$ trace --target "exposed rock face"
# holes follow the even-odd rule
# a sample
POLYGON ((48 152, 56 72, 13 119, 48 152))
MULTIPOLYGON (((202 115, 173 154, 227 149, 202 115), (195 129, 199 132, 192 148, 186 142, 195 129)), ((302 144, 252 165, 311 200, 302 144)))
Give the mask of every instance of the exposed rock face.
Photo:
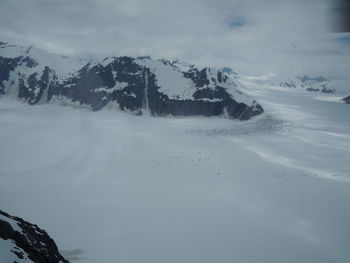
POLYGON ((281 88, 282 87, 291 88, 295 88, 299 87, 304 89, 310 92, 317 92, 326 93, 331 94, 329 93, 334 93, 337 91, 334 89, 329 87, 329 80, 321 76, 312 78, 306 75, 305 75, 292 80, 288 80, 280 83, 281 88))
POLYGON ((19 262, 54 263, 56 262, 65 263, 69 262, 61 256, 55 243, 44 230, 40 229, 38 226, 25 221, 20 218, 12 216, 0 210, 0 258, 4 263, 19 262))
POLYGON ((350 104, 350 95, 346 97, 341 100, 344 101, 346 103, 350 104))
POLYGON ((113 107, 139 114, 146 110, 153 115, 193 116, 197 115, 206 116, 215 116, 224 115, 235 119, 246 120, 263 112, 263 108, 253 99, 239 90, 239 83, 231 77, 234 72, 227 68, 220 70, 207 67, 200 69, 192 65, 177 61, 153 60, 149 57, 111 57, 99 62, 84 64, 83 60, 72 68, 72 61, 66 57, 49 55, 32 47, 27 49, 2 43, 0 47, 0 94, 9 94, 30 104, 45 103, 70 103, 87 106, 93 110, 99 110, 105 107, 113 107), (66 72, 61 72, 63 67, 66 72))

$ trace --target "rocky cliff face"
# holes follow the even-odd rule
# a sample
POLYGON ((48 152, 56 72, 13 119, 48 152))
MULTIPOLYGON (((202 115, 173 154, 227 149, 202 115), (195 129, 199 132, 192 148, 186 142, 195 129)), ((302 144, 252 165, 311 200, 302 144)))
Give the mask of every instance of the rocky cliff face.
POLYGON ((7 263, 26 263, 30 262, 41 263, 68 263, 68 261, 61 256, 55 243, 44 230, 40 229, 38 226, 25 221, 20 218, 12 216, 0 210, 0 262, 7 263))
POLYGON ((153 60, 149 57, 109 57, 100 62, 91 62, 87 63, 78 59, 70 59, 49 54, 37 49, 15 46, 2 42, 0 46, 0 94, 12 96, 31 104, 46 103, 72 104, 89 107, 94 110, 110 107, 139 114, 146 112, 158 116, 172 115, 177 116, 217 116, 224 115, 230 118, 246 120, 263 112, 263 108, 253 99, 239 90, 240 84, 230 76, 234 73, 226 68, 219 70, 208 67, 200 69, 195 66, 177 61, 159 60, 153 60))

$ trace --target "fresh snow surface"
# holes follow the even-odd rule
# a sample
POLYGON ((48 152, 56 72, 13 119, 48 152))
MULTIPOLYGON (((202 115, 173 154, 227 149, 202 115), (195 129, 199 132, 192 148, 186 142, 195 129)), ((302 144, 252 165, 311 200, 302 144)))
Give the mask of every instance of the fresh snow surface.
POLYGON ((113 93, 114 91, 121 90, 128 86, 128 83, 124 82, 118 82, 114 87, 109 89, 106 87, 102 87, 95 90, 94 91, 95 93, 104 92, 109 93, 113 93))
MULTIPOLYGON (((135 61, 140 65, 147 67, 156 75, 157 83, 160 88, 159 90, 165 94, 171 99, 182 99, 193 100, 193 94, 197 89, 194 84, 190 79, 184 77, 183 73, 189 70, 193 65, 175 60, 172 62, 165 60, 155 60, 140 58, 135 61)), ((228 93, 232 95, 233 99, 238 102, 243 103, 252 107, 254 99, 241 91, 245 87, 238 86, 234 77, 229 75, 229 80, 225 83, 219 83, 218 78, 218 70, 208 66, 205 71, 209 81, 209 87, 213 89, 217 85, 224 87, 228 93)), ((202 99, 208 101, 217 101, 217 99, 202 99)))
POLYGON ((167 118, 133 115, 105 110, 96 112, 52 105, 30 106, 4 98, 0 100, 0 208, 36 224, 48 231, 63 251, 80 251, 76 257, 83 263, 107 262, 228 263, 236 262, 303 263, 350 262, 350 165, 350 106, 344 103, 317 99, 314 94, 306 95, 303 90, 264 86, 247 83, 246 91, 264 105, 265 113, 249 121, 234 121, 221 118, 167 118))
MULTIPOLYGON (((157 83, 160 87, 160 91, 168 95, 169 99, 174 99, 178 98, 185 99, 193 99, 193 93, 197 90, 191 80, 184 77, 182 71, 178 67, 174 66, 173 67, 168 64, 164 64, 163 60, 138 59, 136 61, 139 65, 149 67, 151 71, 156 74, 157 83)), ((169 63, 168 61, 164 63, 169 63)))

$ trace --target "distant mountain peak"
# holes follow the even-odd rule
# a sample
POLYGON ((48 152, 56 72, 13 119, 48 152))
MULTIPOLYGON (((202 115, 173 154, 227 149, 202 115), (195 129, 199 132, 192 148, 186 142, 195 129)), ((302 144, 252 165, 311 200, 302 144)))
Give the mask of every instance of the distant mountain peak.
POLYGON ((346 94, 350 93, 349 80, 345 79, 329 78, 322 77, 324 76, 311 77, 307 75, 302 75, 304 76, 299 77, 291 78, 285 81, 280 82, 280 87, 289 88, 300 88, 305 90, 309 92, 316 92, 330 94, 346 94))
POLYGON ((238 74, 234 71, 233 70, 232 68, 228 67, 224 67, 220 69, 221 72, 229 74, 237 75, 238 74))

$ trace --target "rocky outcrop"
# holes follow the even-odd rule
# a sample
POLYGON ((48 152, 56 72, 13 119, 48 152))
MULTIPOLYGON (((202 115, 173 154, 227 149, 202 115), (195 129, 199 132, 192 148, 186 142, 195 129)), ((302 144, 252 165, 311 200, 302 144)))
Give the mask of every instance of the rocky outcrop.
POLYGON ((0 210, 0 245, 1 259, 7 262, 24 262, 47 263, 68 263, 68 261, 61 256, 55 243, 46 232, 37 226, 17 217, 8 214, 0 210))
POLYGON ((208 67, 200 69, 190 64, 185 64, 178 61, 158 60, 153 60, 149 57, 110 57, 98 62, 82 64, 69 72, 61 73, 57 65, 71 62, 67 57, 45 58, 39 51, 32 47, 28 49, 2 44, 0 51, 0 94, 10 94, 30 104, 45 103, 69 103, 86 106, 94 110, 99 110, 105 107, 113 107, 122 110, 140 114, 146 111, 155 116, 171 115, 176 116, 216 116, 223 115, 235 119, 246 120, 263 112, 263 108, 253 99, 239 90, 240 84, 231 76, 235 74, 229 67, 218 70, 208 67), (61 63, 56 63, 59 58, 61 63))
POLYGON ((317 77, 310 77, 306 75, 303 75, 305 76, 295 78, 294 80, 289 79, 289 80, 280 83, 281 88, 282 87, 289 88, 302 88, 310 92, 317 92, 331 94, 331 93, 335 93, 337 91, 334 89, 329 87, 330 80, 327 79, 321 76, 317 77))
POLYGON ((350 95, 342 99, 343 102, 350 104, 350 95))

